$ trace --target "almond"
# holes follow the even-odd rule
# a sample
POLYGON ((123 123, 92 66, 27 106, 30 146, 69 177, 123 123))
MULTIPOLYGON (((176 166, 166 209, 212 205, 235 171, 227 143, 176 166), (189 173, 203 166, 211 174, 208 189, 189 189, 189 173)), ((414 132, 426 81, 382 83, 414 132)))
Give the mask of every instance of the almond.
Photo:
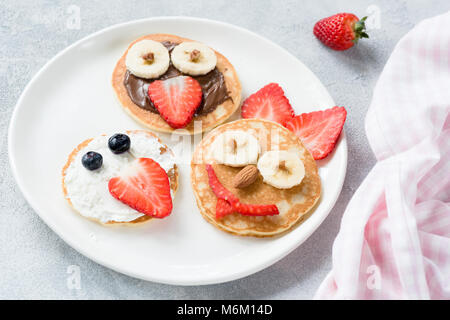
POLYGON ((154 62, 154 53, 150 52, 148 53, 143 55, 142 57, 146 62, 150 64, 154 62))
POLYGON ((236 140, 233 139, 228 142, 231 149, 232 149, 232 153, 235 154, 237 150, 237 144, 236 140))
POLYGON ((280 162, 278 166, 279 169, 288 173, 290 173, 290 171, 288 167, 286 166, 286 162, 287 161, 284 160, 280 161, 280 162))
POLYGON ((190 54, 190 60, 193 62, 197 62, 199 60, 200 56, 200 54, 201 54, 199 50, 194 49, 190 54))
POLYGON ((256 166, 252 165, 248 165, 242 169, 233 179, 232 183, 234 188, 238 188, 241 189, 246 187, 250 185, 255 182, 258 177, 259 173, 259 172, 256 166))

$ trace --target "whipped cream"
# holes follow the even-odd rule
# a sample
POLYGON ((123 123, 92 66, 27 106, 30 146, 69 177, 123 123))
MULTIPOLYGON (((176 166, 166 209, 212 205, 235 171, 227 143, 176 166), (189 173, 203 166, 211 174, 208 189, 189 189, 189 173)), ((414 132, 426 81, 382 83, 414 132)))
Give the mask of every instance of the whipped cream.
MULTIPOLYGON (((67 196, 76 210, 85 217, 98 220, 104 224, 111 221, 122 222, 130 222, 144 215, 135 210, 116 199, 109 193, 108 184, 109 180, 114 177, 119 175, 122 170, 131 162, 136 158, 144 157, 154 159, 167 172, 175 166, 175 158, 169 150, 161 154, 160 148, 166 147, 155 137, 151 137, 144 132, 137 132, 133 133, 127 133, 131 141, 130 151, 120 154, 115 154, 109 149, 108 144, 109 136, 100 136, 89 142, 89 144, 79 151, 74 159, 66 171, 65 182, 67 192, 67 196), (82 164, 82 156, 89 151, 94 151, 101 154, 103 158, 103 164, 101 168, 91 171, 87 170, 82 164)), ((172 198, 173 193, 171 189, 172 198)))

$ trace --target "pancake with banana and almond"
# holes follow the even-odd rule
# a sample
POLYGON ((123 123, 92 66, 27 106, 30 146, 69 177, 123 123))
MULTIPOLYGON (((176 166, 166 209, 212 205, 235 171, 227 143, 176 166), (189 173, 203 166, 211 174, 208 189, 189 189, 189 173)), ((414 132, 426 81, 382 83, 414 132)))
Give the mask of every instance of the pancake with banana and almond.
POLYGON ((200 213, 210 223, 218 228, 236 235, 263 237, 273 236, 287 231, 308 217, 321 196, 321 184, 316 163, 310 153, 293 133, 275 122, 257 119, 243 119, 222 125, 209 133, 196 148, 191 163, 191 183, 200 213))

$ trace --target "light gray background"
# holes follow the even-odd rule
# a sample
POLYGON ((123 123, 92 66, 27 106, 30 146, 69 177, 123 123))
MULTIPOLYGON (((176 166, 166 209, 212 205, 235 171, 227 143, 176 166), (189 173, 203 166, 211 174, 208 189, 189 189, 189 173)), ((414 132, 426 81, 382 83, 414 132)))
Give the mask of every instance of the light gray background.
POLYGON ((275 1, 265 0, 253 1, 217 0, 105 1, 101 3, 87 0, 81 1, 25 1, 3 0, 0 9, 0 139, 0 214, 0 298, 7 299, 206 299, 310 299, 331 267, 331 250, 346 204, 375 161, 364 133, 364 119, 375 83, 391 51, 400 38, 421 20, 450 10, 450 2, 446 0, 374 1, 341 0, 275 1), (322 225, 304 244, 278 263, 249 277, 225 284, 194 287, 182 287, 163 285, 139 280, 114 272, 87 259, 67 245, 45 225, 25 201, 10 172, 7 151, 7 130, 13 108, 26 84, 41 67, 57 53, 77 40, 108 26, 130 20, 167 15, 182 15, 208 18, 235 24, 255 32, 281 45, 300 59, 320 78, 338 105, 347 107, 348 116, 345 128, 349 147, 348 169, 342 193, 335 207, 322 225), (312 28, 317 19, 339 12, 353 12, 362 18, 371 4, 380 10, 380 29, 369 30, 371 39, 362 41, 357 47, 344 52, 333 52, 322 46, 312 35, 312 28), (67 284, 67 267, 75 264, 81 269, 81 290, 69 290, 67 284), (81 8, 81 29, 72 31, 66 27, 69 16, 67 9, 72 4, 81 8))

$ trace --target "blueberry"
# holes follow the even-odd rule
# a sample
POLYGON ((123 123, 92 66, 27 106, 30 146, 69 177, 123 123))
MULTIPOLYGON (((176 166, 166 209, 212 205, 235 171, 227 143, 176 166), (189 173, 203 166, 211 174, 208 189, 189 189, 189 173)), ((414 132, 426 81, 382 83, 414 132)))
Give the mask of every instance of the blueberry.
POLYGON ((102 155, 96 152, 90 151, 83 155, 82 159, 82 163, 85 168, 89 170, 95 170, 101 167, 103 162, 103 160, 102 155))
POLYGON ((108 141, 108 145, 110 149, 113 153, 118 154, 125 152, 129 150, 131 144, 130 139, 127 135, 123 134, 114 134, 114 135, 110 137, 108 141))

